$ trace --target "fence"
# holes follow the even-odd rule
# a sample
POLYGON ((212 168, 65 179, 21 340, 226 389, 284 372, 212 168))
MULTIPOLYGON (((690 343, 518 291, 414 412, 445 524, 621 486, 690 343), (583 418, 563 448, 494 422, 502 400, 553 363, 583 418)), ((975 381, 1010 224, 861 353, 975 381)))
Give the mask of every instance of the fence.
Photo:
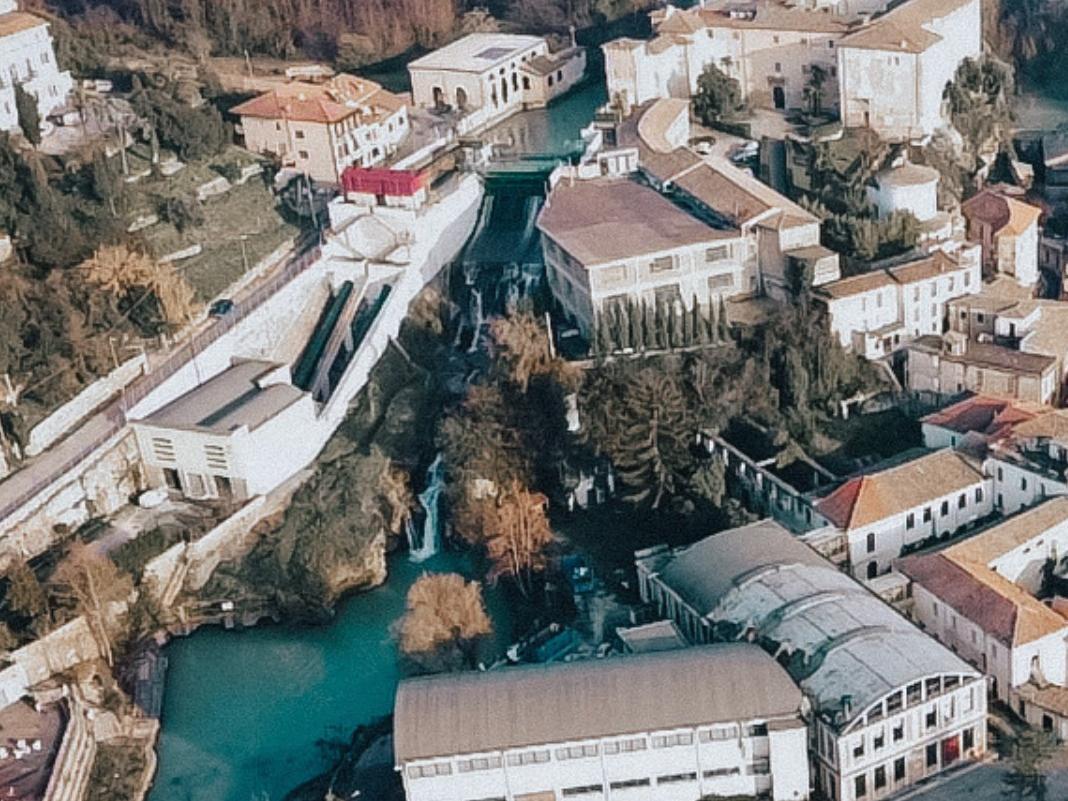
MULTIPOLYGON (((13 498, 0 507, 0 520, 6 519, 56 481, 64 476, 121 431, 126 422, 126 410, 144 398, 213 343, 232 329, 293 279, 319 260, 321 253, 320 246, 308 247, 319 238, 316 233, 299 240, 293 247, 294 257, 284 269, 252 290, 246 297, 237 299, 230 314, 214 320, 209 328, 192 336, 187 343, 170 354, 162 363, 135 381, 121 393, 121 397, 103 410, 102 414, 107 423, 104 429, 73 454, 13 498)), ((33 470, 32 465, 25 469, 33 470)))

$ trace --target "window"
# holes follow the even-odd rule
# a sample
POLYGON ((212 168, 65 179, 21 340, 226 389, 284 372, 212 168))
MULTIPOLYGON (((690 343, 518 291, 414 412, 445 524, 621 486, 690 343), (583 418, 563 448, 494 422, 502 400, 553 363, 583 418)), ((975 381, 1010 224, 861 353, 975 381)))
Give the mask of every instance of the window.
POLYGON ((561 789, 563 797, 572 797, 582 795, 598 793, 602 793, 604 789, 603 785, 598 784, 594 785, 590 785, 570 787, 561 789))
POLYGON ((1021 477, 1021 481, 1020 484, 1021 490, 1026 491, 1027 489, 1027 480, 1025 477, 1021 477))
POLYGON ((999 481, 1004 481, 1004 476, 1003 469, 1000 465, 997 469, 997 477, 999 481))
POLYGON ((654 259, 650 264, 650 273, 660 273, 669 271, 674 268, 674 262, 672 256, 665 256, 654 259))
POLYGON ((932 519, 932 512, 931 507, 926 507, 923 511, 923 522, 930 522, 932 519))
POLYGON ((868 533, 866 539, 866 545, 867 553, 873 553, 875 550, 875 533, 868 533))
POLYGON ((927 746, 925 750, 925 761, 928 768, 936 766, 938 759, 938 750, 937 743, 932 743, 927 746))
POLYGON ((910 706, 919 702, 922 697, 922 686, 920 682, 916 682, 916 683, 909 685, 906 690, 906 696, 907 704, 910 706))
POLYGON ((705 252, 705 260, 709 263, 729 258, 730 254, 730 248, 727 246, 718 246, 716 247, 708 248, 705 252))
POLYGON ((884 788, 887 783, 885 766, 878 766, 874 772, 874 789, 877 791, 884 788))
POLYGON ((963 749, 966 751, 974 747, 974 730, 970 728, 963 731, 963 749))
POLYGON ((915 513, 908 513, 906 519, 906 528, 910 530, 915 527, 915 513))
POLYGON ((965 509, 967 501, 966 500, 966 494, 962 493, 958 498, 958 509, 965 509))
POLYGON ((857 798, 863 798, 866 794, 866 775, 856 776, 854 782, 855 782, 854 795, 857 798))
POLYGON ((891 715, 902 708, 902 697, 900 692, 888 697, 886 703, 887 714, 891 715))
POLYGON ((709 742, 735 739, 738 735, 736 726, 727 726, 725 727, 718 727, 704 730, 699 733, 699 738, 700 742, 709 742))
POLYGON ((298 151, 298 157, 302 160, 307 160, 309 157, 308 152, 303 150, 299 150, 301 151, 298 151))
POLYGON ((746 775, 767 775, 770 771, 770 762, 768 758, 761 759, 755 759, 754 762, 746 767, 746 775))
POLYGON ((980 504, 983 500, 983 491, 982 487, 976 487, 974 494, 975 502, 980 504))
POLYGON ((853 757, 856 759, 863 757, 865 752, 865 745, 863 735, 862 735, 858 743, 854 745, 853 752, 853 757))
POLYGON ((934 728, 937 724, 937 709, 933 707, 925 714, 925 725, 927 729, 934 728))
POLYGON ((766 724, 755 724, 748 728, 747 734, 751 737, 764 737, 768 736, 768 728, 766 724))
POLYGON ((589 745, 578 745, 556 749, 555 755, 558 760, 564 760, 593 757, 598 756, 598 746, 591 744, 589 745))
POLYGON ((610 789, 615 790, 650 786, 651 783, 649 778, 642 778, 640 779, 634 779, 615 782, 610 782, 610 789))
POLYGON ((901 757, 894 761, 894 781, 897 782, 904 780, 906 776, 905 763, 905 758, 901 757))
POLYGON ((782 69, 781 63, 777 62, 775 64, 775 72, 777 73, 781 73, 782 69))
POLYGON ((905 726, 904 721, 899 721, 892 727, 892 739, 894 743, 901 741, 904 737, 905 726))
POLYGON ((685 782, 696 781, 697 775, 695 772, 683 773, 660 776, 657 779, 657 785, 668 784, 672 784, 685 782))
POLYGON ((949 509, 949 501, 943 501, 941 505, 940 512, 941 516, 945 516, 948 515, 949 509))
POLYGON ((925 680, 925 690, 927 698, 929 699, 938 695, 941 690, 941 683, 939 677, 933 677, 925 680))
POLYGON ((732 288, 734 285, 734 277, 733 273, 724 273, 711 276, 707 279, 710 292, 714 294, 723 289, 732 288))
POLYGON ((740 769, 736 767, 731 768, 721 768, 702 771, 703 778, 717 778, 727 776, 740 775, 740 769))
POLYGON ((298 139, 303 139, 305 138, 305 134, 303 130, 299 129, 295 130, 295 138, 298 139))
POLYGON ((662 748, 679 746, 692 744, 692 733, 683 733, 668 735, 657 735, 652 738, 653 748, 662 748))
POLYGON ((882 749, 885 745, 885 731, 880 731, 879 734, 875 735, 873 739, 873 750, 878 750, 882 749))

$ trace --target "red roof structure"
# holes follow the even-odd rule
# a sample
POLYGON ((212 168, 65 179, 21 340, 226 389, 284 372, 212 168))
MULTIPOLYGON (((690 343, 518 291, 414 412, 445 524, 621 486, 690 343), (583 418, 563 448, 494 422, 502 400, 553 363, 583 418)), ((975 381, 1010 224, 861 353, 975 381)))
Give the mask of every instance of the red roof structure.
POLYGON ((426 186, 427 178, 425 173, 414 171, 379 168, 350 167, 342 173, 342 186, 345 193, 357 193, 392 196, 413 196, 426 186))

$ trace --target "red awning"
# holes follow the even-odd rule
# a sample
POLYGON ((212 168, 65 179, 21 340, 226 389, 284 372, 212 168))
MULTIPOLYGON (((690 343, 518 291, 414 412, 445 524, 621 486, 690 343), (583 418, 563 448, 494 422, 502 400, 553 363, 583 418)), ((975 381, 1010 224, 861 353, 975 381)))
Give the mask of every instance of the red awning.
POLYGON ((424 173, 414 171, 379 168, 350 167, 342 173, 342 184, 344 191, 378 195, 401 196, 413 196, 426 185, 426 177, 424 173))

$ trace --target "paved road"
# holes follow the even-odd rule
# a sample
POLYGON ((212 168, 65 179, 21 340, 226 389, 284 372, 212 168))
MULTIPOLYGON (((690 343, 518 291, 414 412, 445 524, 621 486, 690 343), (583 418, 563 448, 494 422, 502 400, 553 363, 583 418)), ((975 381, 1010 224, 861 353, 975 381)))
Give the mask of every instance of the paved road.
MULTIPOLYGON (((1006 794, 1005 778, 1010 770, 1004 763, 986 763, 975 767, 966 767, 946 778, 932 780, 930 784, 918 786, 896 797, 893 801, 1005 801, 1012 796, 1006 794)), ((1068 768, 1049 771, 1047 778, 1047 798, 1051 801, 1064 801, 1068 796, 1068 768)))
MULTIPOLYGON (((75 468, 84 458, 122 428, 125 423, 125 412, 122 397, 112 401, 70 433, 65 438, 23 465, 19 470, 0 482, 0 523, 34 495, 75 468)), ((317 239, 310 237, 298 244, 290 256, 281 260, 265 274, 235 296, 235 310, 229 318, 205 320, 196 330, 193 341, 216 330, 223 332, 257 307, 318 257, 318 251, 314 246, 317 239)), ((147 391, 187 362, 193 354, 193 348, 187 340, 175 348, 167 355, 166 364, 139 378, 127 388, 127 396, 143 397, 145 392, 137 393, 139 386, 147 391)))

